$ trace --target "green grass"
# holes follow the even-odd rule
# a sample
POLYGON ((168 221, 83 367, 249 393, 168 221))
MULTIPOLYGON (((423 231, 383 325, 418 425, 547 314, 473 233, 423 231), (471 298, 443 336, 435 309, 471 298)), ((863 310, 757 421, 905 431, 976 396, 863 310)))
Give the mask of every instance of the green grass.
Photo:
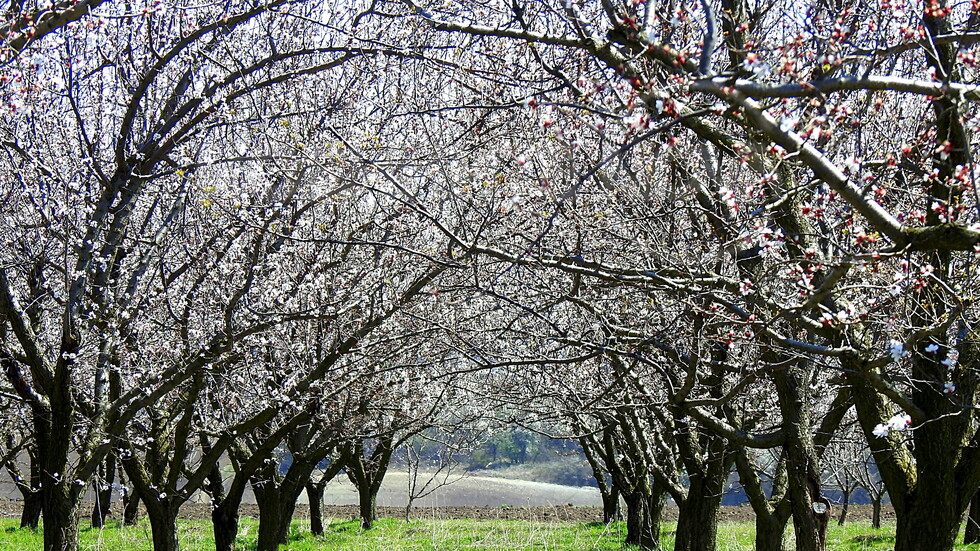
MULTIPOLYGON (((308 521, 294 521, 289 544, 282 546, 281 551, 313 551, 332 550, 355 551, 434 551, 463 549, 473 551, 533 550, 538 551, 618 551, 623 549, 624 525, 619 522, 609 526, 598 523, 579 524, 528 520, 423 520, 410 523, 392 519, 380 519, 373 530, 363 532, 356 521, 329 519, 325 536, 316 538, 310 535, 308 521)), ((86 551, 152 551, 149 526, 145 521, 136 526, 124 528, 113 522, 104 530, 82 528, 80 536, 80 549, 86 551)), ((841 527, 831 525, 828 537, 828 549, 832 551, 872 551, 893 549, 894 545, 894 524, 875 531, 867 522, 853 522, 841 527)), ((42 549, 42 533, 18 529, 16 520, 0 520, 0 550, 32 551, 42 549)), ((754 528, 751 523, 723 523, 718 528, 718 551, 749 551, 753 549, 754 528)), ((205 521, 179 521, 181 543, 183 551, 209 551, 214 549, 210 524, 205 521)), ((243 519, 239 537, 239 550, 254 549, 257 525, 253 519, 243 519)), ((662 541, 665 549, 672 548, 674 524, 665 523, 662 541)), ((956 550, 980 551, 980 545, 960 546, 956 550)), ((787 548, 792 549, 792 530, 790 526, 786 534, 787 548)))

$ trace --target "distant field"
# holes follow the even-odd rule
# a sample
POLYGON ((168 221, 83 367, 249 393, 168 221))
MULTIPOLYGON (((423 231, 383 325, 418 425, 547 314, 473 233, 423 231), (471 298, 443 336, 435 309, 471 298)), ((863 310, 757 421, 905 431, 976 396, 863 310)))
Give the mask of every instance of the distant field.
MULTIPOLYGON (((430 496, 416 502, 420 507, 473 506, 479 507, 519 506, 545 506, 571 504, 575 506, 601 506, 601 499, 597 488, 569 486, 481 475, 473 475, 461 479, 454 483, 439 489, 430 496)), ((407 476, 404 472, 392 471, 385 476, 377 503, 382 506, 401 507, 407 502, 407 476)), ((325 504, 340 505, 357 504, 357 495, 353 485, 345 478, 339 477, 330 483, 324 497, 325 504)))
MULTIPOLYGON (((310 537, 308 521, 294 522, 290 543, 282 547, 283 551, 323 551, 327 550, 374 551, 425 551, 465 549, 471 551, 537 550, 566 551, 598 550, 610 551, 623 549, 624 524, 579 523, 508 520, 426 520, 409 523, 393 519, 382 519, 374 530, 362 532, 356 522, 343 519, 329 520, 327 532, 323 538, 310 537)), ((831 551, 872 551, 892 549, 894 545, 894 525, 890 523, 880 531, 873 530, 867 522, 847 523, 843 528, 832 525, 827 547, 831 551)), ((114 522, 105 530, 83 529, 81 548, 87 551, 151 551, 151 544, 148 524, 144 522, 137 527, 120 528, 114 522)), ((0 520, 0 549, 15 551, 34 551, 42 548, 41 534, 17 529, 15 520, 0 520)), ((748 551, 752 550, 753 526, 750 522, 724 522, 719 527, 719 551, 748 551)), ((201 521, 180 521, 182 548, 186 551, 204 551, 213 550, 209 523, 201 521)), ((254 548, 256 525, 254 519, 244 519, 239 541, 242 551, 254 548)), ((671 548, 673 524, 666 523, 662 542, 667 549, 671 548)), ((963 550, 976 550, 979 546, 958 546, 963 550)), ((792 549, 791 535, 788 531, 788 549, 792 549)))
MULTIPOLYGON (((440 488, 427 498, 417 501, 417 505, 425 507, 446 507, 469 506, 485 507, 514 506, 545 506, 571 504, 575 506, 602 506, 597 488, 567 486, 477 474, 462 479, 447 486, 440 488)), ((378 498, 378 505, 403 508, 407 501, 407 473, 392 470, 385 477, 378 498)), ((352 505, 357 503, 357 492, 346 477, 340 476, 330 483, 325 493, 324 503, 330 505, 352 505)), ((0 479, 0 499, 16 500, 21 497, 14 485, 7 480, 0 479)), ((250 491, 246 496, 245 503, 255 503, 250 491)), ((301 498, 301 503, 305 503, 305 493, 301 498)))

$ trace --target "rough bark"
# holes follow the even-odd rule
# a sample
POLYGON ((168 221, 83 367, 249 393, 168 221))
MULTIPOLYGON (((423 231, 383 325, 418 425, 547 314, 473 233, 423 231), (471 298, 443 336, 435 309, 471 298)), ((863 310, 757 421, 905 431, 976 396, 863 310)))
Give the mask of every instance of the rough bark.
POLYGON ((237 504, 222 503, 222 504, 212 509, 211 516, 213 524, 213 531, 216 551, 234 551, 238 532, 239 518, 239 510, 237 504))
POLYGON ((786 441, 788 488, 792 509, 797 551, 824 551, 826 544, 826 533, 830 512, 830 502, 822 495, 820 490, 818 456, 812 439, 809 405, 800 388, 805 388, 802 370, 797 366, 791 366, 774 374, 783 424, 787 431, 786 441))
POLYGON ((176 521, 178 510, 179 508, 170 503, 147 503, 147 514, 151 527, 153 551, 179 551, 179 545, 176 521))
POLYGON ((78 551, 79 520, 79 501, 73 497, 69 487, 66 483, 51 484, 43 493, 43 508, 44 528, 43 533, 44 551, 78 551))
POLYGON ((842 499, 841 508, 837 523, 838 523, 838 526, 843 526, 846 521, 848 513, 851 490, 849 487, 844 487, 842 490, 842 499))
POLYGON ((136 526, 139 520, 140 508, 140 504, 141 500, 139 494, 134 488, 130 488, 123 496, 123 504, 124 508, 123 523, 124 526, 136 526))
POLYGON ((603 506, 603 523, 608 524, 621 519, 620 502, 620 497, 618 488, 610 484, 601 495, 603 506))
POLYGON ((970 508, 967 517, 964 535, 964 544, 980 543, 980 495, 975 495, 971 502, 970 508))
POLYGON ((882 499, 880 495, 872 504, 873 508, 872 523, 872 528, 876 529, 876 530, 881 528, 881 521, 882 499))
POLYGON ((323 497, 326 483, 314 482, 308 482, 305 487, 309 502, 310 512, 311 534, 315 536, 323 536, 324 530, 322 508, 323 497))
MULTIPOLYGON (((281 524, 282 511, 280 506, 278 492, 273 488, 264 488, 253 483, 253 488, 259 510, 259 528, 256 547, 256 551, 277 551, 281 543, 285 543, 285 535, 279 535, 278 528, 281 524)), ((271 486, 272 482, 266 482, 271 486)))
POLYGON ((43 501, 43 496, 41 491, 37 491, 28 494, 24 497, 21 517, 20 528, 36 530, 39 525, 42 511, 43 501))
POLYGON ((766 497, 759 474, 759 470, 749 456, 748 451, 743 447, 737 447, 733 453, 741 484, 748 500, 755 514, 755 551, 784 551, 784 536, 786 525, 791 514, 786 488, 785 455, 778 465, 772 487, 771 498, 766 497))
MULTIPOLYGON (((691 476, 687 497, 679 504, 678 521, 674 551, 712 551, 716 548, 717 534, 717 516, 724 490, 725 479, 727 478, 727 469, 718 469, 719 472, 697 473, 691 476)), ((724 458, 716 459, 725 462, 724 458)))
POLYGON ((773 515, 762 518, 757 518, 755 524, 756 529, 755 546, 756 551, 782 551, 785 549, 784 540, 788 515, 779 516, 773 515))
MULTIPOLYGON (((211 499, 211 513, 213 533, 215 542, 215 551, 234 551, 238 532, 239 520, 239 510, 242 494, 237 488, 233 480, 231 491, 226 494, 220 470, 216 462, 215 466, 208 475, 206 484, 203 489, 211 499)), ((203 447, 208 448, 210 445, 208 440, 202 437, 203 447)))
POLYGON ((633 545, 645 550, 654 550, 659 549, 659 527, 654 525, 650 507, 650 500, 639 492, 623 496, 626 503, 626 518, 627 534, 625 540, 627 546, 633 545))
MULTIPOLYGON (((20 528, 36 530, 39 526, 43 502, 40 466, 34 446, 28 446, 27 450, 29 462, 29 475, 26 480, 18 465, 15 453, 5 465, 9 473, 21 495, 23 505, 21 516, 20 528)), ((8 447, 14 447, 11 442, 8 447)))
MULTIPOLYGON (((678 502, 678 523, 674 551, 715 551, 717 544, 717 517, 728 476, 734 461, 732 449, 725 438, 692 424, 682 410, 676 409, 673 414, 677 429, 681 434, 676 440, 688 479, 688 489, 682 500, 675 497, 678 502)), ((705 380, 713 397, 721 398, 723 373, 716 367, 705 380)), ((712 351, 712 359, 720 363, 727 358, 727 347, 717 346, 712 351)), ((726 410, 720 407, 715 410, 715 415, 726 416, 726 410)))
POLYGON ((111 513, 111 505, 112 489, 115 478, 116 470, 116 458, 114 454, 108 454, 105 459, 99 478, 95 486, 95 495, 96 499, 93 508, 91 516, 91 524, 93 528, 100 528, 104 526, 107 519, 111 513))
POLYGON ((167 495, 148 495, 144 493, 143 503, 146 508, 147 517, 149 521, 154 551, 178 551, 180 547, 176 521, 180 505, 185 501, 178 497, 167 495))
POLYGON ((267 483, 265 487, 260 490, 256 489, 255 493, 260 512, 257 551, 277 551, 279 545, 287 542, 289 528, 295 508, 296 500, 305 488, 305 482, 309 477, 309 470, 301 469, 306 472, 305 476, 301 474, 290 476, 291 471, 298 468, 294 463, 284 479, 278 483, 267 483))
POLYGON ((342 454, 342 459, 349 478, 357 489, 359 497, 359 512, 362 530, 367 530, 372 528, 377 516, 377 495, 390 462, 394 444, 394 437, 389 434, 378 439, 372 452, 367 458, 364 454, 364 441, 359 441, 348 444, 342 454))
POLYGON ((951 517, 949 509, 943 506, 943 500, 940 495, 939 499, 931 499, 927 498, 920 500, 929 505, 918 505, 914 504, 901 516, 897 516, 896 531, 896 551, 909 551, 926 549, 943 550, 953 549, 959 525, 959 514, 951 517))
POLYGON ((42 471, 42 506, 44 551, 78 551, 78 541, 81 497, 85 482, 79 485, 68 475, 69 467, 68 455, 72 434, 73 411, 68 390, 69 386, 65 380, 69 375, 61 368, 53 385, 55 391, 50 394, 50 407, 34 406, 34 436, 38 446, 38 454, 42 471))
MULTIPOLYGON (((927 549, 944 550, 953 549, 960 522, 978 485, 976 477, 976 456, 970 449, 976 445, 976 430, 969 416, 962 415, 962 405, 941 392, 944 383, 955 381, 958 395, 971 396, 977 391, 974 374, 949 369, 942 362, 948 352, 945 340, 928 338, 921 340, 911 357, 911 398, 929 424, 912 433, 915 461, 906 477, 909 482, 901 504, 896 499, 896 493, 889 487, 889 494, 896 506, 896 551, 927 549), (924 347, 932 343, 940 347, 935 353, 924 353, 924 347)), ((957 203, 963 190, 950 187, 949 183, 957 167, 972 162, 969 137, 963 125, 960 105, 951 97, 931 98, 935 118, 936 138, 939 143, 949 142, 951 149, 948 155, 934 154, 932 160, 935 177, 926 181, 929 196, 957 203)), ((914 298, 917 307, 910 318, 915 327, 927 327, 942 319, 951 308, 940 286, 930 285, 916 291, 914 298)), ((927 65, 945 78, 959 79, 955 45, 943 44, 924 51, 927 65)), ((951 253, 947 249, 928 253, 922 259, 932 265, 939 280, 947 280, 954 265, 951 253)), ((935 36, 953 30, 949 19, 926 11, 922 21, 927 36, 935 36)), ((976 358, 976 337, 965 330, 959 344, 961 365, 971 367, 976 358)), ((945 221, 929 211, 926 226, 937 226, 945 221)), ((946 7, 949 3, 941 0, 934 7, 946 7)))
POLYGON ((368 530, 373 528, 373 524, 377 518, 377 491, 373 491, 370 486, 365 485, 358 488, 359 502, 359 511, 361 530, 368 530))
POLYGON ((633 492, 628 494, 624 493, 623 498, 626 505, 626 515, 627 533, 625 541, 626 545, 634 545, 644 550, 659 550, 663 512, 668 496, 667 487, 654 479, 649 481, 636 484, 633 492))
MULTIPOLYGON (((270 463, 258 473, 263 478, 263 484, 257 487, 253 485, 260 510, 257 551, 277 551, 279 544, 286 543, 297 500, 304 490, 308 489, 313 471, 330 450, 323 447, 315 448, 303 453, 295 452, 288 470, 283 474, 275 472, 279 467, 275 462, 270 463)), ((319 499, 322 500, 323 486, 342 469, 342 463, 334 461, 324 474, 319 499)), ((322 535, 322 521, 320 531, 322 535)))

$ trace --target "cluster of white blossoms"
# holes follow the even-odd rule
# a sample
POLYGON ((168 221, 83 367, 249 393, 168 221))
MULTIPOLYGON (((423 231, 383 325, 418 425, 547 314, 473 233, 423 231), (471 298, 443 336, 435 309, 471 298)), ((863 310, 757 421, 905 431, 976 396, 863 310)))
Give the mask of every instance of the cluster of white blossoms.
POLYGON ((886 437, 892 430, 899 431, 904 431, 911 423, 911 419, 909 415, 900 413, 889 419, 886 423, 877 425, 873 430, 873 434, 877 437, 886 437))

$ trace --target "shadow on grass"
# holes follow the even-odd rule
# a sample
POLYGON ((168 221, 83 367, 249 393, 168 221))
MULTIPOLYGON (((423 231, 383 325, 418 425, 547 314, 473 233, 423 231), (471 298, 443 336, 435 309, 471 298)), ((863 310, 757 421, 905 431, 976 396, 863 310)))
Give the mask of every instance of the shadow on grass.
POLYGON ((583 525, 589 528, 602 528, 607 526, 607 524, 603 522, 599 521, 596 521, 592 522, 588 522, 583 525))
POLYGON ((855 543, 895 543, 895 536, 889 535, 861 534, 863 535, 858 535, 850 539, 849 541, 855 543))
POLYGON ((348 522, 336 523, 330 524, 328 527, 329 531, 339 533, 357 531, 361 530, 359 521, 346 521, 348 522))
POLYGON ((96 527, 90 524, 86 525, 80 525, 80 533, 85 533, 94 531, 97 532, 103 530, 122 530, 128 528, 132 528, 132 526, 124 526, 122 520, 115 521, 111 520, 107 520, 102 528, 96 527))

